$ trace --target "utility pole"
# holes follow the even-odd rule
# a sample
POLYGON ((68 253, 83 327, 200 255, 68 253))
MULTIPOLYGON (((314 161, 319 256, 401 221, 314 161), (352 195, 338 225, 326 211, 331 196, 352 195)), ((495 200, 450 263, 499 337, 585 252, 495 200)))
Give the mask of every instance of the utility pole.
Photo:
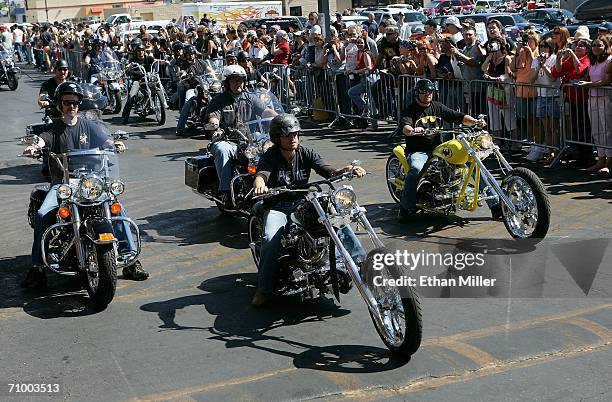
MULTIPOLYGON (((330 39, 330 19, 329 0, 318 0, 318 12, 321 17, 322 14, 324 19, 322 28, 325 35, 326 42, 330 39)), ((320 25, 320 18, 319 23, 320 25)))
POLYGON ((49 21, 48 11, 47 0, 45 0, 45 7, 46 19, 48 23, 49 21))

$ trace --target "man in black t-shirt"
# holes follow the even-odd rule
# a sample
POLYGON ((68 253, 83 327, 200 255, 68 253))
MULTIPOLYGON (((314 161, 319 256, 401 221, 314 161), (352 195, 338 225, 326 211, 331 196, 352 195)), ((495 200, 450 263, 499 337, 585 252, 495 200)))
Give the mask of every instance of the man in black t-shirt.
MULTIPOLYGON (((270 137, 274 145, 264 153, 259 161, 253 187, 253 195, 265 194, 269 188, 293 185, 306 185, 309 181, 312 169, 325 179, 351 171, 359 177, 366 175, 366 171, 358 166, 347 166, 339 169, 335 169, 325 162, 319 154, 312 150, 301 146, 299 142, 299 136, 301 129, 298 119, 290 114, 280 114, 273 119, 270 125, 270 137)), ((293 210, 294 202, 291 198, 278 198, 266 204, 268 209, 264 215, 263 226, 264 230, 258 270, 258 288, 252 301, 253 305, 258 307, 267 304, 270 300, 270 294, 274 289, 275 277, 283 232, 287 219, 288 214, 293 210)))
MULTIPOLYGON (((128 95, 128 97, 123 110, 122 115, 123 124, 127 124, 131 110, 133 106, 135 96, 137 95, 140 89, 140 80, 143 76, 142 71, 137 67, 131 68, 129 66, 127 71, 131 78, 132 82, 128 95)), ((134 53, 133 57, 128 60, 130 64, 135 63, 143 66, 146 73, 147 72, 151 72, 152 66, 155 61, 153 57, 145 55, 145 46, 139 39, 135 39, 132 44, 134 53)))
POLYGON ((418 122, 423 118, 430 116, 435 118, 427 120, 436 122, 435 116, 447 122, 471 126, 477 124, 478 120, 468 115, 453 110, 438 102, 432 101, 435 90, 434 84, 429 79, 421 79, 414 85, 415 99, 408 108, 407 113, 402 116, 400 120, 402 132, 406 137, 406 155, 410 169, 405 176, 404 187, 400 201, 399 219, 405 220, 413 216, 416 211, 416 192, 419 175, 434 148, 441 143, 438 137, 433 138, 424 136, 425 128, 421 125, 417 126, 418 122))

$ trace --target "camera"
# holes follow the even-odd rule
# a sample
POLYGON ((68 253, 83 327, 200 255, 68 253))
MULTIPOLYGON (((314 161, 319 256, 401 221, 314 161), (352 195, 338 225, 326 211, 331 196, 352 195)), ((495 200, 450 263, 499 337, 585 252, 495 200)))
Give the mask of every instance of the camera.
POLYGON ((487 51, 491 53, 496 52, 500 50, 500 47, 498 42, 487 43, 487 51))
POLYGON ((326 49, 331 50, 333 46, 333 44, 332 43, 328 43, 323 47, 326 49))

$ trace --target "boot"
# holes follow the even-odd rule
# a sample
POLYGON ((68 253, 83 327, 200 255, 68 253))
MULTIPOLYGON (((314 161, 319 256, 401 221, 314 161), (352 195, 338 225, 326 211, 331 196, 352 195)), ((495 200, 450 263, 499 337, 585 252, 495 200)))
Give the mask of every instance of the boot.
POLYGON ((252 300, 251 305, 254 307, 262 307, 269 304, 270 303, 272 299, 272 295, 258 288, 252 300))
POLYGON ((123 279, 129 279, 137 281, 143 281, 149 278, 149 273, 143 269, 141 264, 137 259, 134 263, 129 266, 123 268, 123 279))
POLYGON ((29 289, 39 288, 37 289, 45 288, 47 284, 47 280, 45 272, 40 269, 39 267, 33 266, 27 274, 25 279, 21 282, 20 286, 23 288, 31 288, 29 289))

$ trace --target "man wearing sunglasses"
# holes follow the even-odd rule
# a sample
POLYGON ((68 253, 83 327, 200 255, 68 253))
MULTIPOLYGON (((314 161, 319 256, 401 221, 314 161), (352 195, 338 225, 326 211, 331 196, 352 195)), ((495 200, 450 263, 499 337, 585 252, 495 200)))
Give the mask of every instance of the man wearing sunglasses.
MULTIPOLYGON (((440 118, 444 122, 473 126, 482 122, 468 115, 451 109, 439 102, 433 100, 435 89, 433 82, 427 79, 420 79, 414 86, 414 101, 402 115, 400 121, 402 132, 406 137, 406 155, 410 168, 406 175, 404 183, 404 190, 401 196, 398 216, 401 221, 407 221, 414 217, 416 210, 416 193, 419 175, 434 148, 442 142, 438 135, 430 137, 426 135, 426 128, 436 128, 440 118), (432 125, 435 127, 424 127, 425 121, 427 125, 432 125)), ((492 217, 496 218, 502 213, 498 203, 491 202, 492 217)))
MULTIPOLYGON (((125 145, 118 141, 114 142, 108 133, 98 121, 82 118, 78 113, 83 97, 83 91, 79 84, 72 82, 64 82, 58 86, 55 92, 54 100, 61 117, 53 123, 49 132, 41 134, 38 143, 30 145, 24 149, 24 155, 36 156, 44 146, 51 152, 58 154, 65 153, 70 150, 101 148, 105 149, 114 146, 118 153, 125 150, 125 145)), ((25 288, 38 288, 46 286, 46 278, 43 268, 42 251, 40 245, 43 233, 53 222, 54 213, 58 207, 57 196, 57 189, 62 182, 63 171, 55 164, 50 164, 51 187, 38 211, 35 219, 34 238, 32 249, 32 266, 21 286, 25 288)), ((148 278, 148 273, 143 270, 139 262, 135 262, 129 267, 124 268, 124 277, 136 280, 143 280, 148 278)), ((117 236, 122 244, 127 244, 126 249, 121 251, 127 253, 135 250, 129 230, 115 228, 117 236)))
POLYGON ((56 90, 59 85, 66 81, 70 74, 67 61, 62 58, 55 63, 55 75, 47 80, 43 83, 39 92, 38 102, 39 108, 46 108, 45 115, 54 118, 59 118, 60 116, 59 112, 54 108, 52 108, 51 99, 53 97, 56 90))

